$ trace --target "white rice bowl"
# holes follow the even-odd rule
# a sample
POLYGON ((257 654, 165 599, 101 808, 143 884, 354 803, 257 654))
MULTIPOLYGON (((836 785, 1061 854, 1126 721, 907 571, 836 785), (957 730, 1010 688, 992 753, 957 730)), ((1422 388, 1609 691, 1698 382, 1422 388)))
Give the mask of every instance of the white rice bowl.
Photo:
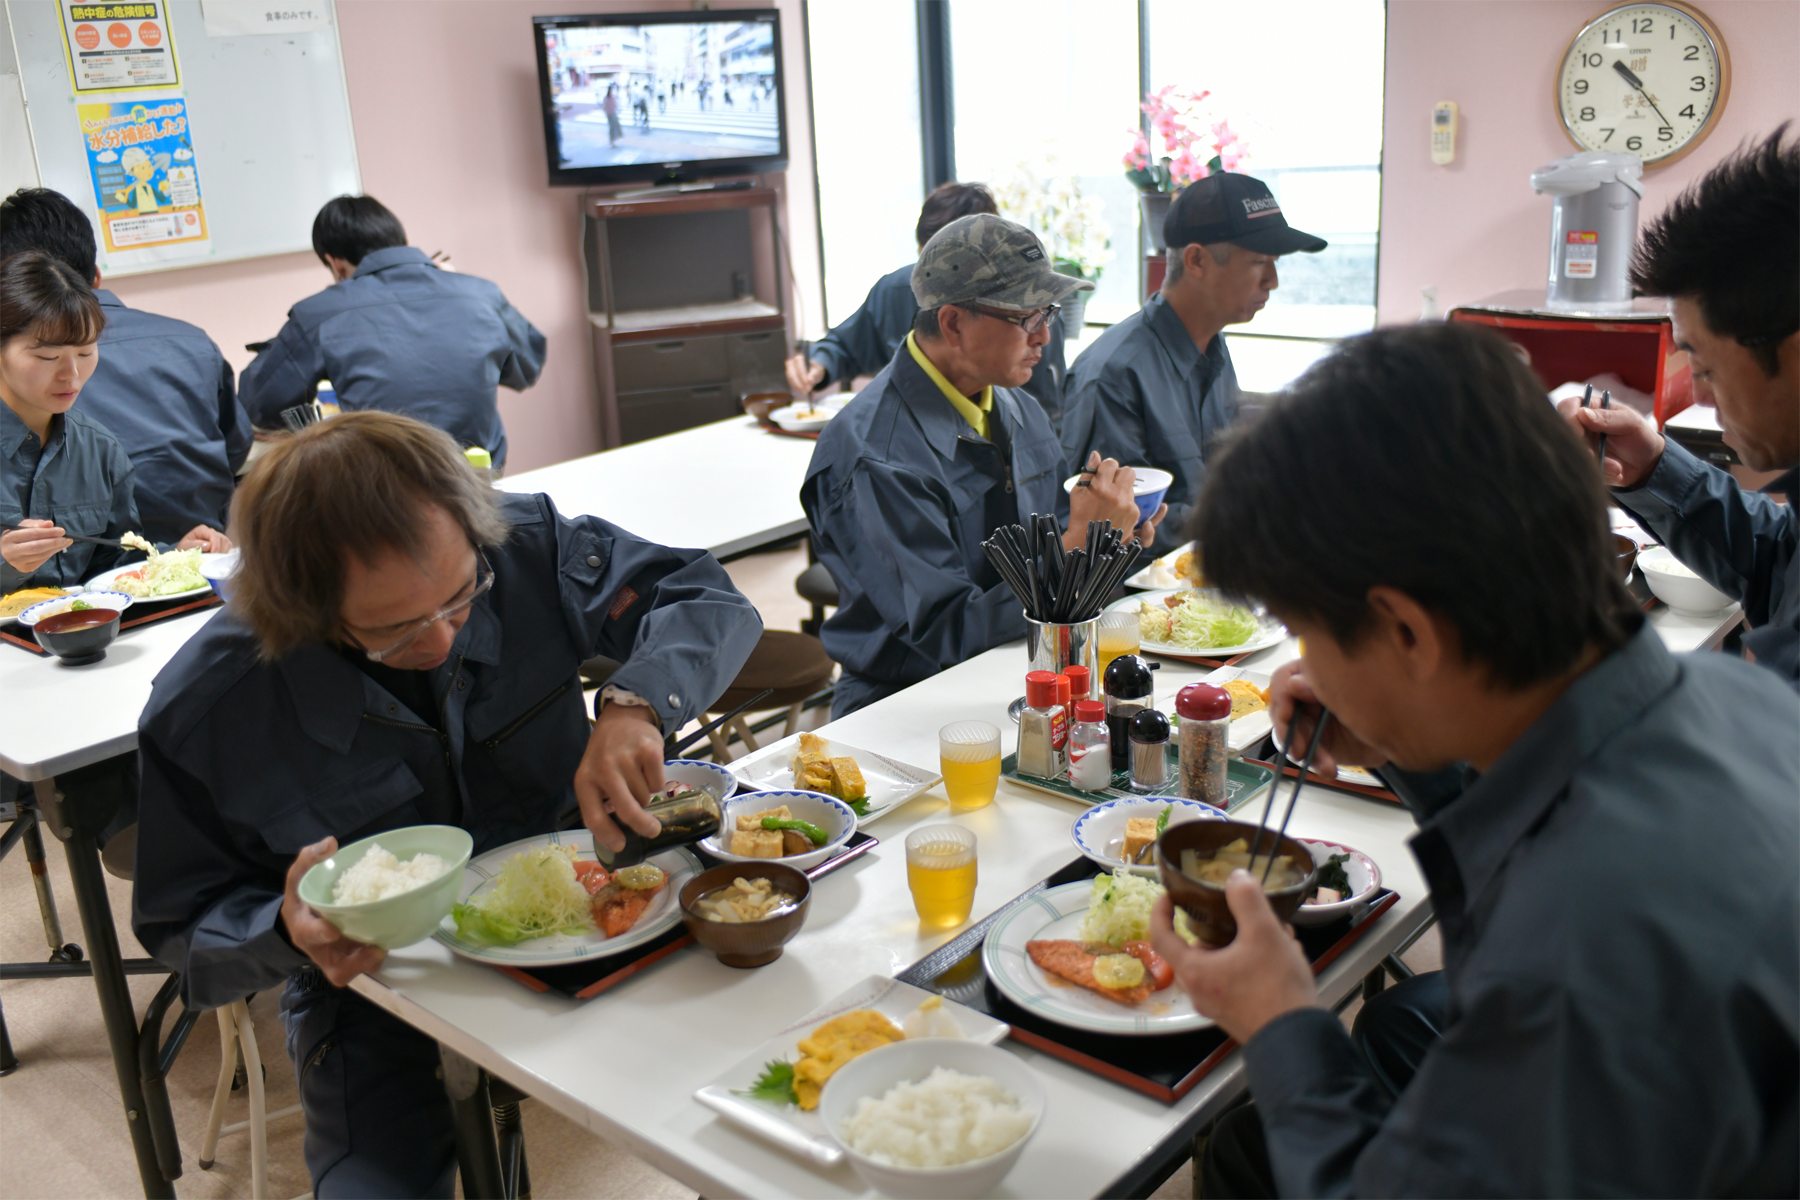
POLYGON ((957 1166, 998 1153, 1023 1137, 1033 1124, 1033 1117, 1020 1107, 1018 1099, 990 1077, 968 1075, 940 1065, 922 1080, 898 1082, 879 1098, 863 1097, 839 1131, 847 1146, 881 1164, 914 1168, 939 1168, 957 1166))
POLYGON ((372 903, 412 891, 442 876, 450 865, 443 857, 429 853, 420 853, 404 862, 376 843, 335 880, 332 900, 338 905, 372 903))

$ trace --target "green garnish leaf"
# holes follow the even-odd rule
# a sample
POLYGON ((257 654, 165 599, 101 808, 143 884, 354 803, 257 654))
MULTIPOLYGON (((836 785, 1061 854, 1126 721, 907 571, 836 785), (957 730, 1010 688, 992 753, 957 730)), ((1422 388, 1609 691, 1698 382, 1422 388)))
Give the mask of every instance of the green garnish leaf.
POLYGON ((1160 837, 1167 829, 1173 805, 1164 805, 1159 814, 1156 824, 1156 833, 1160 837))
POLYGON ((857 817, 867 817, 870 813, 870 803, 867 797, 863 797, 852 801, 847 802, 857 817))
POLYGON ((77 600, 72 603, 69 611, 91 611, 94 607, 92 604, 84 600, 77 600))
POLYGON ((784 1104, 797 1104, 798 1100, 793 1087, 795 1067, 793 1063, 782 1060, 774 1060, 767 1063, 763 1072, 749 1089, 740 1090, 736 1093, 757 1099, 784 1104))

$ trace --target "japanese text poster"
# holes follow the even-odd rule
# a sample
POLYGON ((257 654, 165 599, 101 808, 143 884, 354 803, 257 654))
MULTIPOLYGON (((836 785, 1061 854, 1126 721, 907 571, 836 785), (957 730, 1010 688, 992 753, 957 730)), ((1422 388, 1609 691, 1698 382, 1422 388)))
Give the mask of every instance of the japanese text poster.
POLYGON ((92 4, 81 0, 57 0, 74 93, 78 96, 115 91, 180 86, 179 70, 163 0, 92 4))
POLYGON ((107 252, 180 244, 184 253, 206 252, 210 242, 184 97, 176 92, 130 102, 79 104, 77 109, 107 252))

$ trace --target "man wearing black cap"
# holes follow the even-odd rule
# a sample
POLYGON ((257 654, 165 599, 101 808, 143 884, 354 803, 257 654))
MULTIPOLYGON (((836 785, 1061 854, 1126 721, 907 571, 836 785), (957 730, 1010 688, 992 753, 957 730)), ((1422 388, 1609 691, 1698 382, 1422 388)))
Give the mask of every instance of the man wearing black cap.
MULTIPOLYGON (((913 270, 911 288, 920 310, 893 359, 821 433, 800 495, 823 562, 839 585, 841 604, 820 630, 825 650, 844 668, 834 694, 833 717, 840 717, 1027 632, 1021 602, 988 561, 980 544, 998 528, 1038 513, 1069 512, 1066 547, 1084 541, 1090 521, 1108 520, 1127 530, 1138 521, 1133 473, 1095 455, 1091 483, 1063 499, 1061 448, 1042 408, 1022 392, 1047 343, 1062 300, 1093 285, 1057 273, 1035 234, 993 214, 960 217, 930 238, 913 270)), ((1137 530, 1141 542, 1151 541, 1159 514, 1137 530)))
POLYGON ((1067 377, 1061 438, 1067 461, 1079 466, 1094 451, 1128 465, 1166 469, 1173 477, 1155 551, 1163 554, 1188 538, 1188 516, 1205 480, 1204 457, 1216 437, 1236 420, 1240 393, 1222 329, 1252 320, 1278 285, 1276 258, 1287 253, 1322 251, 1327 242, 1289 227, 1267 185, 1244 174, 1217 173, 1187 187, 1175 198, 1164 223, 1168 267, 1163 286, 1137 313, 1109 329, 1078 357, 1067 377))

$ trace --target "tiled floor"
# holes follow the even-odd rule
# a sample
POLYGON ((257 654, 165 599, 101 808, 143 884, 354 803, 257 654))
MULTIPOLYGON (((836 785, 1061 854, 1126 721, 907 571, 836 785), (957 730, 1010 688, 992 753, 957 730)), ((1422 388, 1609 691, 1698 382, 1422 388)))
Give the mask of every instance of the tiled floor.
MULTIPOLYGON (((0 1082, 0 1199, 48 1197, 122 1197, 141 1194, 103 1027, 89 980, 73 979, 0 982, 0 1002, 21 1067, 0 1082)), ((693 1191, 533 1101, 523 1106, 534 1193, 541 1197, 693 1197, 693 1191)), ((249 1141, 243 1132, 222 1138, 213 1170, 201 1172, 195 1162, 219 1066, 218 1027, 211 1016, 203 1017, 171 1073, 169 1089, 185 1167, 175 1189, 184 1197, 249 1197, 249 1141)), ((768 628, 795 629, 809 611, 793 590, 793 579, 805 566, 804 551, 795 550, 741 560, 728 568, 740 588, 758 605, 768 628)), ((23 853, 15 850, 0 867, 0 961, 41 961, 47 950, 23 853)), ((267 1070, 267 1104, 271 1111, 295 1103, 294 1075, 287 1056, 274 993, 265 993, 250 1004, 256 1035, 267 1070)), ((293 1197, 310 1191, 302 1154, 303 1125, 297 1116, 273 1122, 269 1129, 270 1196, 293 1197)), ((60 844, 48 843, 49 871, 68 940, 83 942, 60 844)), ((126 956, 142 955, 126 924, 130 901, 129 884, 108 878, 126 956)), ((1417 970, 1438 965, 1435 932, 1406 956, 1417 970)), ((1155 1194, 1161 1198, 1191 1195, 1190 1170, 1185 1166, 1155 1194)), ((161 983, 161 976, 137 976, 131 984, 140 1012, 161 983)), ((243 1120, 248 1104, 241 1093, 233 1098, 225 1121, 243 1120)))

